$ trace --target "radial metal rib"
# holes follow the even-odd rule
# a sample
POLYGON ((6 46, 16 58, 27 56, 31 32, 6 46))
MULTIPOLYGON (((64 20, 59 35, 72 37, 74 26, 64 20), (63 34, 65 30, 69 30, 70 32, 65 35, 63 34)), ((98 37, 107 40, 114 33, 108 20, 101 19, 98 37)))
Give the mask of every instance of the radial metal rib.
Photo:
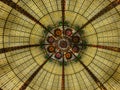
MULTIPOLYGON (((62 22, 63 34, 64 36, 64 30, 65 30, 64 26, 65 22, 65 0, 61 0, 61 4, 62 14, 62 22)), ((65 90, 65 70, 64 66, 65 62, 64 59, 64 54, 63 56, 62 69, 62 79, 61 90, 65 90)))
POLYGON ((25 10, 21 7, 11 0, 0 0, 1 1, 9 6, 13 8, 17 11, 24 15, 32 20, 37 23, 45 29, 47 28, 35 18, 25 10))
POLYGON ((101 90, 108 90, 106 88, 101 82, 93 73, 81 60, 73 53, 73 54, 76 58, 76 60, 77 58, 79 62, 85 69, 93 79, 98 86, 101 90))
POLYGON ((120 52, 120 48, 116 47, 108 46, 99 45, 87 44, 86 46, 90 47, 94 47, 104 49, 113 51, 118 52, 120 52))
MULTIPOLYGON (((115 0, 112 2, 107 6, 101 10, 89 20, 79 29, 82 29, 95 20, 109 11, 119 5, 120 5, 120 0, 115 0)), ((73 34, 75 34, 80 31, 78 29, 78 31, 73 34)))
MULTIPOLYGON (((64 31, 65 21, 65 7, 66 1, 65 0, 61 0, 61 4, 62 14, 62 23, 63 31, 64 31)), ((64 32, 63 32, 63 33, 64 33, 64 32)))
POLYGON ((65 65, 64 57, 63 55, 63 59, 62 68, 62 79, 61 86, 61 90, 65 90, 65 70, 64 63, 65 65))
POLYGON ((6 4, 14 9, 20 13, 24 15, 32 20, 38 24, 42 27, 47 31, 53 35, 55 35, 49 31, 41 22, 38 22, 40 21, 35 18, 29 13, 20 6, 16 4, 18 3, 16 3, 11 0, 0 0, 2 2, 5 4, 6 4))
POLYGON ((26 48, 34 47, 41 46, 38 44, 33 44, 35 45, 30 45, 18 46, 11 47, 3 48, 0 49, 0 54, 3 53, 9 52, 12 51, 18 50, 26 48))
POLYGON ((106 88, 101 82, 92 72, 83 62, 79 60, 80 64, 84 65, 83 66, 86 70, 96 83, 101 90, 108 90, 106 88))
POLYGON ((29 77, 21 87, 19 90, 24 90, 28 87, 26 86, 30 86, 29 85, 32 81, 34 78, 39 72, 42 68, 52 56, 52 55, 46 60, 45 60, 43 64, 39 66, 37 70, 29 77))

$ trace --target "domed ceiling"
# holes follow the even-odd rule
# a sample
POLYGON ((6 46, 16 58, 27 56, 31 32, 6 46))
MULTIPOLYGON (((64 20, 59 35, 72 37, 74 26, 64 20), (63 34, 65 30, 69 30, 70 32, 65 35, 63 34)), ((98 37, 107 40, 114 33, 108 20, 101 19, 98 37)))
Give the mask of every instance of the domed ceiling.
POLYGON ((0 0, 0 90, 120 90, 120 0, 0 0))

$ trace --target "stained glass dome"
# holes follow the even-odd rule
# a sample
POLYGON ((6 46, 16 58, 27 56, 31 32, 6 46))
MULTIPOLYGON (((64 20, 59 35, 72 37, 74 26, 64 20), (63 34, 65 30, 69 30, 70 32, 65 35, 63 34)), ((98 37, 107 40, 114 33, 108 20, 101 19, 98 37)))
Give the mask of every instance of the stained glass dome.
POLYGON ((120 88, 120 0, 0 0, 0 90, 119 90, 120 88))

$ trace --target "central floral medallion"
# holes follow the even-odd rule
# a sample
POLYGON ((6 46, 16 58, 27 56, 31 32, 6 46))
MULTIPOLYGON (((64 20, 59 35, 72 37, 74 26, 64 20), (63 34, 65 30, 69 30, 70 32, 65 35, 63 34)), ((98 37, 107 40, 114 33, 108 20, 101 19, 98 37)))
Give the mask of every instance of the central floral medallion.
POLYGON ((45 56, 48 57, 52 55, 51 59, 49 60, 53 60, 59 62, 63 62, 63 59, 66 63, 71 61, 75 61, 78 59, 76 58, 81 58, 81 55, 80 54, 83 49, 85 49, 83 45, 83 44, 85 41, 86 40, 82 39, 82 33, 73 34, 76 32, 76 29, 72 28, 68 26, 65 26, 63 31, 63 27, 61 26, 57 26, 59 27, 53 28, 49 31, 47 33, 43 33, 45 34, 45 37, 43 41, 41 42, 45 42, 40 45, 45 45, 41 48, 45 51, 45 56))

